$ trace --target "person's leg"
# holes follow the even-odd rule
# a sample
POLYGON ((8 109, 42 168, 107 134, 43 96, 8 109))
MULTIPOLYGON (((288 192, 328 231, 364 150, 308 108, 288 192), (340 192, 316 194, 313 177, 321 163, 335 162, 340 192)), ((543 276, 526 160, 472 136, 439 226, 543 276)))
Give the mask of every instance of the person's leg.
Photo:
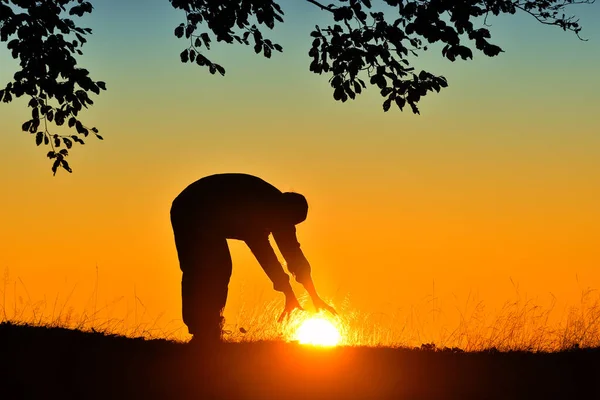
POLYGON ((212 341, 220 338, 223 321, 222 311, 226 303, 229 282, 232 270, 232 262, 226 239, 213 237, 201 231, 198 226, 191 226, 187 224, 173 224, 178 255, 182 272, 182 314, 184 322, 188 327, 188 331, 198 339, 212 341))
POLYGON ((193 250, 192 261, 184 264, 184 268, 182 280, 182 311, 184 321, 188 327, 189 333, 198 338, 204 338, 208 340, 219 339, 224 321, 222 313, 226 303, 228 291, 228 286, 232 270, 232 263, 227 243, 226 238, 210 239, 203 238, 199 240, 193 250))

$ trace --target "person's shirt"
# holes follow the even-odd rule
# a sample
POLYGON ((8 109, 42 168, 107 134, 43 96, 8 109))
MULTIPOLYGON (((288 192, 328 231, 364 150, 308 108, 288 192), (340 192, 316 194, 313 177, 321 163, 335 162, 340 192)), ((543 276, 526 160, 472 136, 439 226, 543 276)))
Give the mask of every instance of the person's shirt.
POLYGON ((208 176, 200 179, 183 190, 173 203, 173 212, 180 214, 178 218, 183 218, 198 225, 202 232, 232 239, 247 240, 253 240, 261 236, 268 237, 269 233, 280 231, 287 237, 286 244, 290 241, 288 236, 294 225, 286 222, 283 215, 282 192, 274 186, 255 176, 245 174, 229 173, 208 176))
POLYGON ((255 176, 237 173, 228 173, 204 177, 193 183, 181 192, 173 202, 172 217, 180 223, 190 224, 200 234, 242 240, 247 243, 267 273, 274 268, 277 260, 268 239, 271 233, 291 272, 300 279, 310 273, 310 266, 301 249, 296 234, 296 226, 284 217, 283 195, 281 191, 267 182, 255 176))

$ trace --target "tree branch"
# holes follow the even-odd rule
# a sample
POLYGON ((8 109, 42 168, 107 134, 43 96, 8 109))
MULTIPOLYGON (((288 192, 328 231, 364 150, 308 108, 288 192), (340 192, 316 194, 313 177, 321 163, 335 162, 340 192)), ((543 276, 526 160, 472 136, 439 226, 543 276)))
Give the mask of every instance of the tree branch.
MULTIPOLYGON (((545 20, 542 15, 531 11, 532 10, 526 8, 524 4, 516 2, 513 4, 515 8, 525 12, 533 17, 540 23, 546 25, 555 26, 559 26, 565 30, 569 30, 574 32, 578 38, 582 41, 588 41, 589 39, 582 38, 579 34, 581 27, 575 29, 565 26, 573 23, 577 24, 580 20, 573 20, 574 17, 570 17, 564 20, 564 13, 563 16, 563 20, 556 19, 552 21, 545 20)), ((570 5, 589 4, 594 4, 595 0, 568 0, 558 6, 557 9, 570 5)), ((556 12, 553 14, 556 15, 556 12)))
POLYGON ((315 0, 305 0, 308 2, 322 9, 333 13, 333 9, 327 6, 325 6, 321 4, 315 0))

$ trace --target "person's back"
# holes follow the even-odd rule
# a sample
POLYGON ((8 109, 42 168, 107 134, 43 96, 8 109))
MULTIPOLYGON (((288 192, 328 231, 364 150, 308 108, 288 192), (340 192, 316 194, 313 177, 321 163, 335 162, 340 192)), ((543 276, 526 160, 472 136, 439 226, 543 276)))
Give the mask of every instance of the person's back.
POLYGON ((261 179, 252 175, 237 173, 228 173, 204 177, 193 183, 181 192, 173 202, 171 213, 173 218, 179 223, 200 223, 206 230, 227 238, 243 240, 251 239, 258 234, 267 234, 276 229, 281 224, 282 202, 282 192, 272 185, 261 179))
POLYGON ((174 200, 171 209, 171 218, 180 266, 183 273, 182 284, 183 319, 192 335, 202 337, 204 341, 212 341, 219 338, 223 322, 222 311, 225 306, 232 265, 227 239, 237 239, 245 241, 272 282, 275 290, 283 292, 286 296, 286 306, 281 318, 300 306, 290 284, 289 279, 268 240, 268 236, 272 233, 276 243, 286 261, 288 269, 308 291, 316 307, 336 312, 320 299, 312 282, 310 265, 304 255, 297 240, 295 225, 306 220, 308 205, 304 196, 296 193, 283 193, 272 185, 257 177, 245 174, 228 173, 208 176, 200 179, 187 187, 174 200))

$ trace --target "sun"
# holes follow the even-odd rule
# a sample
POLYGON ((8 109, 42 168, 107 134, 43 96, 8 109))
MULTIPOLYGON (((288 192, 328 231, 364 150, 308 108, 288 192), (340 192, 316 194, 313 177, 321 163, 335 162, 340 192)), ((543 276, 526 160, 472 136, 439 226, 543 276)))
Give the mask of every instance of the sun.
POLYGON ((312 345, 330 347, 338 345, 341 339, 341 335, 335 325, 327 319, 320 317, 313 317, 304 321, 297 330, 295 336, 299 343, 312 345))

